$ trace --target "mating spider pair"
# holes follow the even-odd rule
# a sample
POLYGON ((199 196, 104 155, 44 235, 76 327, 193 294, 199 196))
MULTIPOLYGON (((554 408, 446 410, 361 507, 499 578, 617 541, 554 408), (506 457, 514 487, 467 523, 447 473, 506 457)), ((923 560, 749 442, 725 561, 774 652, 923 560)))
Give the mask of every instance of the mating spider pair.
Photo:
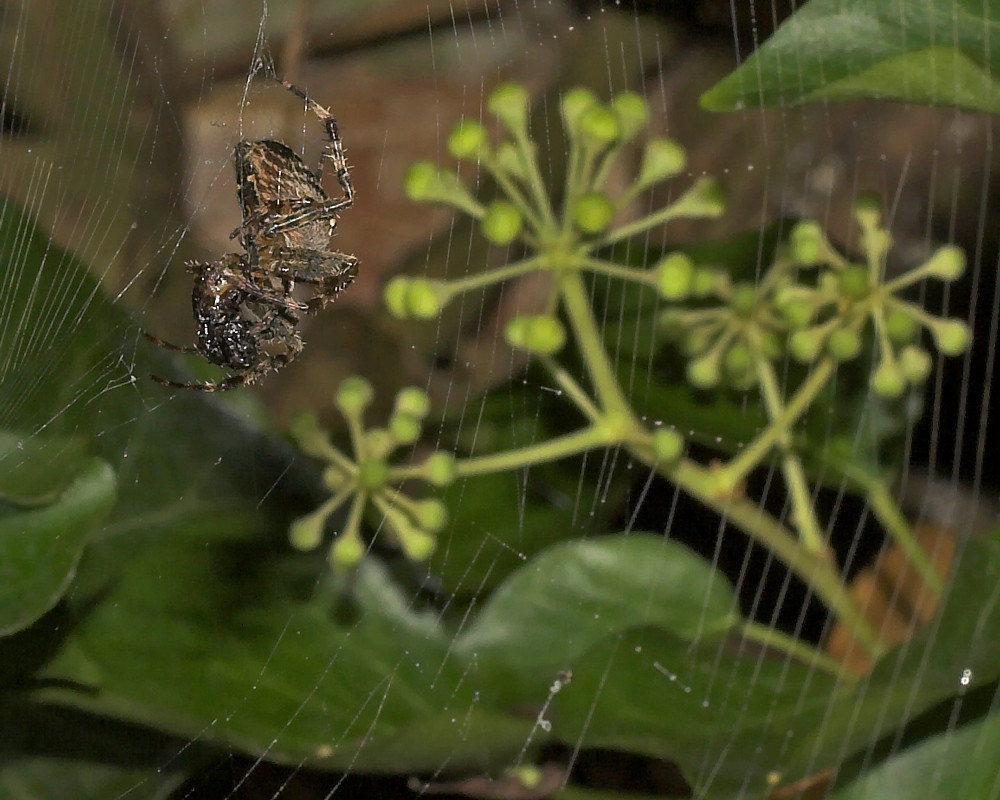
POLYGON ((192 299, 198 340, 194 346, 177 346, 145 332, 145 337, 160 347, 183 353, 202 355, 210 363, 230 369, 235 373, 216 383, 184 383, 152 376, 155 381, 173 387, 206 391, 220 391, 254 383, 268 373, 290 363, 304 346, 297 327, 302 315, 319 311, 356 278, 358 259, 330 248, 338 211, 353 206, 354 193, 337 124, 333 115, 291 84, 283 80, 278 82, 302 99, 306 105, 325 125, 327 137, 318 172, 313 173, 289 147, 274 140, 240 141, 234 150, 237 191, 243 222, 229 237, 238 239, 244 253, 230 253, 213 262, 190 262, 185 265, 195 277, 192 299), (332 201, 321 186, 324 159, 330 161, 343 192, 343 197, 332 201), (292 295, 297 281, 315 288, 314 295, 302 301, 292 295))

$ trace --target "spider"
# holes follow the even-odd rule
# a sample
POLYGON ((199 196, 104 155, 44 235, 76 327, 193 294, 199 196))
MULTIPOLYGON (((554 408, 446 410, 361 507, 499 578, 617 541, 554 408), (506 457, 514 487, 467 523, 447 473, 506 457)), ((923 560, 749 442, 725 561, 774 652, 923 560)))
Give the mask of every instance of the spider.
POLYGON ((242 223, 229 237, 238 241, 246 253, 230 253, 213 262, 188 262, 185 267, 195 275, 192 303, 198 330, 195 346, 177 346, 145 332, 146 338, 162 348, 189 354, 199 354, 210 363, 233 370, 233 374, 216 383, 185 383, 152 376, 155 381, 172 387, 214 392, 251 384, 292 361, 304 346, 297 329, 302 315, 321 310, 357 277, 358 259, 330 248, 339 211, 353 206, 354 193, 337 124, 332 114, 286 80, 279 83, 298 96, 325 125, 327 137, 317 173, 309 170, 298 155, 281 142, 270 140, 240 141, 234 150, 238 202, 242 212, 242 223), (331 199, 321 186, 324 160, 330 160, 343 193, 341 198, 331 199), (314 293, 302 301, 292 296, 296 281, 313 287, 314 293))

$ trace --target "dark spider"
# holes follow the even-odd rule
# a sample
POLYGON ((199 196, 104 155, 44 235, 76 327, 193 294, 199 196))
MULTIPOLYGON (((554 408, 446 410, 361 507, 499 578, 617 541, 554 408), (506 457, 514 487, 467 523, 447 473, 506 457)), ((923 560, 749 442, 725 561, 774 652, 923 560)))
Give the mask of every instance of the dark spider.
POLYGON ((357 277, 358 259, 330 248, 338 211, 353 206, 354 192, 335 118, 287 80, 280 83, 295 94, 325 123, 327 138, 317 173, 310 171, 296 153, 282 143, 272 140, 240 141, 235 148, 237 194, 244 221, 229 237, 238 238, 246 254, 230 253, 213 262, 189 262, 186 268, 196 276, 192 298, 199 339, 194 346, 180 347, 146 333, 146 338, 161 347, 184 353, 197 353, 211 363, 231 369, 234 373, 218 383, 184 383, 151 376, 159 383, 178 388, 218 391, 251 384, 294 359, 304 346, 296 328, 303 313, 316 313, 332 300, 357 277), (344 196, 332 201, 321 186, 323 160, 331 161, 344 196), (315 288, 314 294, 303 301, 292 295, 297 281, 315 288))

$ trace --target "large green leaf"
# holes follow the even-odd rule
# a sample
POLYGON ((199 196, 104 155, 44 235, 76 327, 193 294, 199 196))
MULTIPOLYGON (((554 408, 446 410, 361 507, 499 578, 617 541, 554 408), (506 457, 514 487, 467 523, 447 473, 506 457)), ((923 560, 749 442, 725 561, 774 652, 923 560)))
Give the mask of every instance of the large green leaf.
POLYGON ((700 103, 710 110, 735 110, 752 107, 867 98, 892 99, 915 103, 956 106, 980 111, 1000 112, 1000 49, 996 45, 1000 31, 1000 7, 992 0, 892 0, 883 3, 867 0, 811 0, 794 13, 771 37, 736 70, 703 95, 700 103))
MULTIPOLYGON (((0 636, 9 635, 25 628, 53 607, 65 591, 73 577, 87 539, 112 508, 115 497, 115 478, 111 468, 104 462, 95 458, 77 458, 73 475, 57 460, 52 465, 53 481, 39 481, 43 495, 48 495, 51 487, 68 480, 69 484, 49 505, 39 508, 0 508, 0 636)), ((15 462, 16 450, 0 460, 0 469, 9 469, 0 482, 9 486, 20 485, 19 494, 30 494, 30 488, 17 473, 21 467, 30 474, 40 474, 38 448, 31 447, 23 460, 15 462)))
POLYGON ((974 798, 978 800, 995 800, 1000 797, 1000 779, 997 768, 997 755, 1000 751, 1000 714, 994 713, 974 723, 935 735, 899 753, 868 771, 862 776, 833 795, 833 800, 868 800, 872 798, 892 798, 896 800, 924 800, 928 798, 974 798))

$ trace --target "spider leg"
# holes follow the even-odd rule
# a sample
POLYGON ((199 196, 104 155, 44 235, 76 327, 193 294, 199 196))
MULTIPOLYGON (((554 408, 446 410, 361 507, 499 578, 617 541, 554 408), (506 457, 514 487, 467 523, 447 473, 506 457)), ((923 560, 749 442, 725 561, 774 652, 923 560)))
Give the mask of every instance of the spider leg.
POLYGON ((142 331, 143 336, 152 343, 162 348, 186 354, 194 354, 202 352, 196 346, 181 346, 170 343, 145 331, 142 331))
POLYGON ((331 112, 314 101, 302 90, 285 80, 278 80, 282 85, 304 101, 306 105, 325 125, 328 138, 328 142, 321 157, 321 171, 323 159, 329 160, 336 172, 336 176, 344 195, 345 207, 353 205, 354 191, 347 164, 342 141, 336 120, 331 112))
POLYGON ((229 239, 234 239, 259 225, 263 226, 261 230, 254 232, 254 238, 260 237, 269 238, 286 231, 316 221, 326 219, 334 219, 336 212, 350 206, 352 202, 344 199, 319 201, 311 198, 295 198, 282 201, 282 205, 287 205, 288 211, 281 210, 276 204, 267 206, 247 216, 239 226, 231 232, 229 239))
POLYGON ((334 251, 323 251, 300 247, 271 246, 260 250, 265 254, 275 273, 282 277, 287 276, 295 281, 334 288, 338 291, 346 287, 358 276, 358 259, 352 255, 334 251))

